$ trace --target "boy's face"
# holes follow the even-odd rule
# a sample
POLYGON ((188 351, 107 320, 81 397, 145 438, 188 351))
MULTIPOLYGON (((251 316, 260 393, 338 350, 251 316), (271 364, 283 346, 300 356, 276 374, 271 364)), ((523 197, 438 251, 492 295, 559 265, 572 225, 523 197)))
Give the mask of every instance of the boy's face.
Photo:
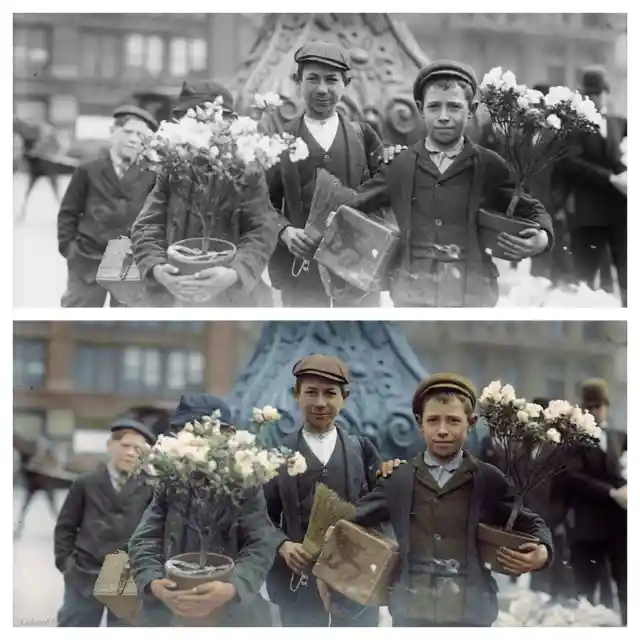
POLYGON ((132 161, 139 152, 143 141, 153 133, 150 128, 143 120, 133 117, 127 120, 122 127, 113 126, 111 138, 112 150, 116 156, 126 161, 132 161))
POLYGON ((126 430, 120 440, 110 439, 108 445, 108 451, 110 455, 113 466, 119 471, 129 473, 133 471, 143 454, 149 447, 145 438, 136 432, 131 430, 126 430))
POLYGON ((433 141, 444 146, 453 145, 460 139, 467 124, 471 111, 463 88, 455 84, 446 90, 431 84, 425 91, 422 112, 428 135, 433 141))
POLYGON ((597 424, 601 424, 606 423, 608 415, 608 404, 599 404, 587 407, 587 411, 593 415, 595 419, 597 424))
POLYGON ((308 63, 303 66, 300 84, 302 97, 309 110, 320 118, 325 118, 331 116, 342 98, 345 91, 345 85, 342 73, 338 69, 318 63, 308 63))
POLYGON ((306 425, 317 431, 328 431, 332 426, 334 421, 344 406, 345 402, 340 386, 326 379, 314 376, 305 376, 300 379, 299 390, 293 393, 299 405, 306 425))
POLYGON ((430 454, 437 459, 448 460, 456 455, 466 439, 470 428, 476 421, 476 416, 468 417, 463 402, 458 398, 453 397, 444 402, 435 398, 428 399, 424 405, 421 426, 421 430, 430 454))

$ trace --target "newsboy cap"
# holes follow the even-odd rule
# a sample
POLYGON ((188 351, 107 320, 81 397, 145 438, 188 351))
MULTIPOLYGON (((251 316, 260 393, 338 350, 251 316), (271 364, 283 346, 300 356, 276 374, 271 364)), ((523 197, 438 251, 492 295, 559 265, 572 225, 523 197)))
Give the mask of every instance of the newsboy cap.
POLYGON ((610 87, 605 69, 601 67, 593 66, 584 69, 582 75, 582 93, 585 95, 596 95, 601 93, 610 91, 610 87))
POLYGON ((219 83, 212 81, 200 81, 192 84, 184 80, 177 103, 173 110, 174 113, 184 113, 189 109, 197 106, 201 106, 208 102, 214 102, 216 98, 221 97, 223 111, 234 112, 234 103, 232 95, 228 89, 219 83))
POLYGON ((468 398, 474 408, 475 407, 477 395, 476 390, 472 382, 463 376, 451 373, 436 373, 423 380, 414 394, 412 404, 412 408, 414 415, 421 415, 426 397, 434 393, 448 391, 459 393, 468 398))
POLYGON ((115 119, 124 116, 133 116, 143 121, 155 132, 158 128, 158 124, 156 120, 150 112, 135 105, 122 105, 115 109, 112 115, 115 119))
POLYGON ((128 417, 118 418, 110 427, 111 434, 124 430, 130 430, 135 432, 142 436, 151 447, 155 442, 155 436, 143 423, 128 417))
POLYGON ((414 101, 419 102, 423 101, 424 88, 427 82, 439 78, 452 78, 464 81, 470 85, 475 96, 478 85, 477 77, 472 68, 465 64, 453 60, 441 59, 433 62, 422 69, 418 74, 413 86, 413 91, 414 101))
POLYGON ((315 41, 306 44, 299 48, 294 55, 294 61, 299 64, 315 62, 329 66, 344 71, 349 71, 351 68, 350 58, 347 52, 337 45, 329 42, 319 41, 315 41))
POLYGON ((595 378, 584 380, 582 386, 582 403, 584 407, 606 405, 610 403, 609 387, 605 379, 595 378))
POLYGON ((322 354, 313 354, 303 358, 294 365, 293 370, 293 375, 297 378, 304 375, 312 375, 320 377, 342 385, 349 385, 350 378, 348 368, 339 358, 322 354))

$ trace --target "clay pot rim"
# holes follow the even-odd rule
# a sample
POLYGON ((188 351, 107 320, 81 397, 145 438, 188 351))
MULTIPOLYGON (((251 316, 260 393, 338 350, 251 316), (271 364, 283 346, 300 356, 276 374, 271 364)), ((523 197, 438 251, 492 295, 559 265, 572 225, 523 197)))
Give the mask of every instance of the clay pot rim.
POLYGON ((524 228, 540 228, 539 224, 526 219, 517 217, 507 218, 505 214, 489 210, 481 207, 478 211, 478 223, 481 228, 492 230, 499 231, 499 223, 503 220, 510 224, 524 228))
POLYGON ((484 523, 480 523, 478 526, 477 538, 484 543, 489 544, 496 544, 489 532, 494 532, 500 535, 510 536, 514 538, 520 538, 526 541, 535 542, 540 542, 540 539, 535 536, 526 533, 513 530, 507 531, 502 527, 491 525, 484 523))
MULTIPOLYGON (((202 576, 197 576, 187 573, 173 565, 173 561, 182 559, 186 557, 198 559, 200 552, 188 552, 173 556, 165 562, 165 570, 168 574, 170 570, 173 575, 187 578, 212 577, 217 573, 213 571, 209 574, 202 574, 202 576)), ((205 565, 214 569, 218 566, 220 567, 219 573, 235 570, 235 562, 231 557, 215 552, 207 552, 205 555, 207 564, 205 565), (211 557, 220 559, 224 561, 219 563, 219 565, 209 565, 208 561, 211 557)))

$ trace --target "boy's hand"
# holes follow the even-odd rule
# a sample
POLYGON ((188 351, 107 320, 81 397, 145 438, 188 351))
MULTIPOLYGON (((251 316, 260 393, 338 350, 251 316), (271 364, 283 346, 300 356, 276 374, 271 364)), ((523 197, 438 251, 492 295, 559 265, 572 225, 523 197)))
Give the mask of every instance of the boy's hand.
POLYGON ((282 240, 292 254, 297 258, 304 259, 308 257, 317 247, 317 243, 307 236, 303 229, 297 228, 292 226, 288 226, 284 230, 281 235, 282 240))
POLYGON ((188 288, 191 301, 198 303, 202 303, 213 299, 236 283, 239 278, 238 273, 230 267, 214 266, 202 270, 191 277, 184 284, 185 292, 188 288))
POLYGON ((388 164, 403 151, 408 149, 408 146, 398 145, 386 147, 383 150, 382 162, 385 164, 388 164))
POLYGON ((153 580, 150 584, 150 589, 152 593, 156 598, 164 603, 171 611, 175 615, 182 616, 187 614, 183 612, 180 602, 180 597, 190 592, 186 591, 179 591, 175 590, 176 586, 169 578, 153 580))
POLYGON ((297 574, 300 574, 304 572, 310 567, 313 562, 312 558, 306 551, 301 543, 297 543, 290 541, 285 541, 280 547, 278 552, 285 561, 289 568, 297 574))
POLYGON ((519 547, 517 551, 505 547, 501 547, 496 554, 496 558, 509 573, 517 576, 541 569, 548 560, 548 552, 545 545, 533 543, 525 543, 519 547))
POLYGON ((178 604, 180 611, 180 615, 188 617, 205 617, 210 615, 228 603, 237 596, 237 591, 234 585, 230 583, 225 583, 216 581, 212 581, 198 586, 188 591, 181 591, 178 600, 178 604))
POLYGON ((406 460, 395 459, 381 462, 381 468, 377 472, 377 477, 381 477, 385 478, 389 476, 393 473, 394 469, 398 468, 402 464, 406 464, 406 460))
POLYGON ((543 230, 531 228, 532 229, 525 229, 516 236, 506 233, 501 233, 498 238, 498 245, 505 251, 507 259, 517 261, 532 257, 539 254, 545 250, 549 242, 548 234, 543 230))

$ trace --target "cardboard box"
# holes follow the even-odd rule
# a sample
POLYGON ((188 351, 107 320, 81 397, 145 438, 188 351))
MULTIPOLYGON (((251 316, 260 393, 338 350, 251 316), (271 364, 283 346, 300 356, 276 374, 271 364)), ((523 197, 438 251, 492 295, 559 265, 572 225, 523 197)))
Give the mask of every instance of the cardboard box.
POLYGON ((107 607, 119 618, 133 625, 137 624, 140 612, 140 605, 135 584, 129 569, 129 562, 127 553, 120 551, 106 556, 97 580, 95 584, 93 594, 96 599, 107 607))
POLYGON ((384 289, 390 263, 399 247, 399 231, 396 226, 378 216, 368 216, 348 206, 340 206, 332 218, 327 219, 327 226, 321 243, 314 256, 315 260, 334 274, 342 278, 352 285, 365 292, 384 289))
POLYGON ((131 242, 129 238, 124 237, 109 241, 96 276, 96 281, 121 303, 129 307, 144 306, 145 293, 143 284, 140 279, 140 275, 131 252, 131 242))
POLYGON ((318 560, 314 567, 313 572, 317 579, 324 581, 329 587, 361 605, 370 606, 384 606, 388 604, 389 596, 389 588, 395 578, 399 563, 398 545, 395 541, 354 524, 343 520, 337 524, 329 536, 318 560))

